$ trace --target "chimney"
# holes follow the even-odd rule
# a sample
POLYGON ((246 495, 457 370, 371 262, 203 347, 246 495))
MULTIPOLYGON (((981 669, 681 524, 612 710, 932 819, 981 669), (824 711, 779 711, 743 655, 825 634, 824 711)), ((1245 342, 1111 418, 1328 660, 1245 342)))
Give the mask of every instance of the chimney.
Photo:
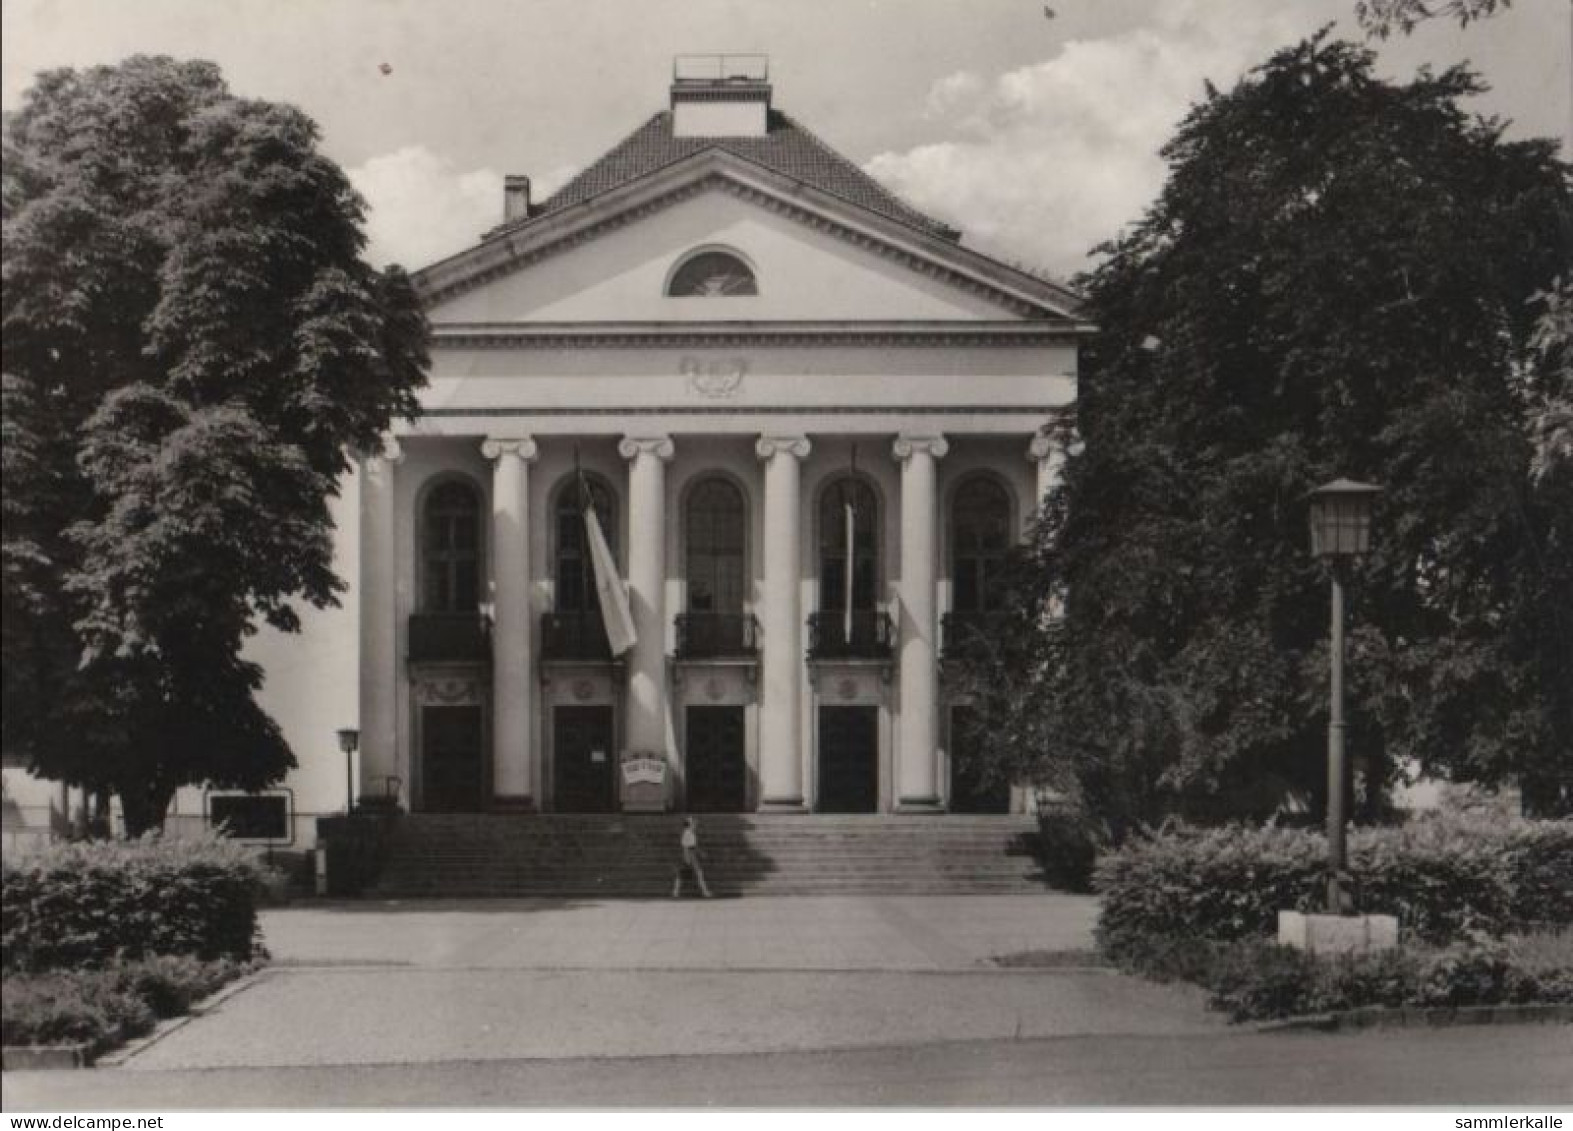
POLYGON ((763 55, 683 55, 675 58, 671 91, 673 137, 764 137, 767 133, 772 88, 768 80, 768 57, 763 55))
POLYGON ((505 176, 504 193, 504 223, 525 219, 529 215, 531 188, 530 179, 527 175, 509 174, 505 176))

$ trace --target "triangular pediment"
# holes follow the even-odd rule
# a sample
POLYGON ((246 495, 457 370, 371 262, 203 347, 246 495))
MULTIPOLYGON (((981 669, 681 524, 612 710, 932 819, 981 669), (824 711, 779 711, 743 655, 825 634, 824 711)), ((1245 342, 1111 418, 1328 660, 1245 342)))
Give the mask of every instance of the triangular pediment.
POLYGON ((420 271, 415 279, 435 323, 928 322, 1050 321, 1071 330, 1084 328, 1073 292, 999 263, 926 228, 872 210, 718 147, 705 149, 601 193, 485 238, 477 246, 420 271), (732 251, 754 268, 759 294, 747 297, 667 298, 671 272, 685 257, 704 247, 732 251))

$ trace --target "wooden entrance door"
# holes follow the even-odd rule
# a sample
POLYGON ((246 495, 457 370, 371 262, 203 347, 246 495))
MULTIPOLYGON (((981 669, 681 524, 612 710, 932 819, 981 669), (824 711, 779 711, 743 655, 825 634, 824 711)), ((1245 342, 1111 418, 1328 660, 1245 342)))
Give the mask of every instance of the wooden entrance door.
POLYGON ((421 709, 421 759, 422 807, 427 812, 474 812, 483 808, 486 795, 482 711, 478 705, 460 706, 426 706, 421 709))
POLYGON ((613 748, 613 716, 611 706, 562 706, 554 709, 553 760, 553 784, 554 810, 558 812, 613 812, 616 807, 615 776, 615 754, 613 748))
POLYGON ((986 785, 980 784, 975 758, 980 736, 979 723, 975 709, 965 706, 954 706, 950 712, 949 766, 950 770, 950 811, 958 813, 999 814, 1009 813, 1010 788, 1007 782, 992 782, 986 785))
POLYGON ((818 739, 818 793, 816 810, 829 813, 872 813, 878 811, 878 708, 873 706, 821 706, 819 710, 818 739))
POLYGON ((687 708, 685 720, 685 764, 686 808, 692 812, 743 812, 746 802, 746 766, 744 708, 740 706, 692 706, 687 708))

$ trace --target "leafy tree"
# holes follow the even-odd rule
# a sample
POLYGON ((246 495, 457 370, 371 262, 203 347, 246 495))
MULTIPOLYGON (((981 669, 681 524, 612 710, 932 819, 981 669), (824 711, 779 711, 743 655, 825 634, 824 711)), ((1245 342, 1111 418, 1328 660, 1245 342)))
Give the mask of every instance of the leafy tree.
POLYGON ((1543 308, 1531 342, 1534 357, 1530 372, 1530 432, 1535 448, 1532 470, 1538 481, 1573 465, 1573 280, 1559 279, 1550 291, 1537 296, 1543 308))
POLYGON ((277 727, 254 701, 263 673, 240 652, 261 621, 288 632, 300 627, 293 603, 333 605, 344 585, 333 573, 329 504, 351 449, 372 447, 393 417, 413 413, 427 360, 425 321, 407 277, 397 267, 379 274, 361 260, 363 205, 338 167, 317 151, 317 127, 295 108, 234 97, 212 64, 137 56, 118 66, 44 73, 6 126, 4 173, 4 744, 47 776, 119 795, 130 833, 158 826, 176 787, 190 783, 253 789, 276 781, 295 761, 277 727))
POLYGON ((1456 19, 1460 26, 1491 16, 1498 10, 1511 7, 1511 0, 1443 0, 1439 3, 1426 0, 1358 0, 1356 7, 1357 20, 1368 35, 1386 40, 1395 29, 1407 35, 1423 22, 1438 18, 1456 19))
POLYGON ((1271 813, 1288 791, 1319 807, 1325 800, 1327 574, 1309 555, 1304 494, 1340 474, 1383 484, 1373 552, 1351 577, 1351 751, 1363 772, 1369 813, 1402 763, 1491 784, 1521 774, 1532 807, 1567 810, 1573 731, 1573 478, 1564 464, 1535 477, 1527 419, 1570 384, 1532 343, 1537 311, 1528 301, 1568 264, 1573 186, 1550 141, 1507 142, 1497 124, 1468 117, 1459 102, 1482 88, 1463 68, 1397 85, 1376 78, 1371 52, 1321 36, 1276 54, 1228 93, 1209 92, 1164 150, 1171 174, 1158 200, 1083 283, 1100 334, 1084 359, 1076 425, 1082 440, 1016 568, 1011 621, 963 675, 990 724, 983 756, 992 772, 1040 781, 1119 821, 1271 813))

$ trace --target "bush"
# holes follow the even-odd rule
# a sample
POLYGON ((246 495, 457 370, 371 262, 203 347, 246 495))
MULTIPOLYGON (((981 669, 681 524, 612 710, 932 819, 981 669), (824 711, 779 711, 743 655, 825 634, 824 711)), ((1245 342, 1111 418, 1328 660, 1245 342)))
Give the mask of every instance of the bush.
MULTIPOLYGON (((1326 850, 1324 837, 1313 831, 1235 826, 1208 830, 1183 828, 1127 844, 1099 861, 1094 883, 1103 896, 1097 935, 1104 954, 1125 968, 1161 972, 1173 966, 1176 945, 1194 941, 1217 943, 1274 937, 1279 910, 1317 911, 1323 900, 1326 850)), ((1501 935, 1539 925, 1573 923, 1573 821, 1488 820, 1466 814, 1438 815, 1398 827, 1355 831, 1350 840, 1349 861, 1362 911, 1396 914, 1407 936, 1440 944, 1474 933, 1501 935)))
POLYGON ((208 960, 223 958, 245 963, 259 951, 256 901, 265 873, 248 848, 216 837, 56 845, 26 860, 4 862, 0 894, 0 964, 7 970, 103 968, 113 960, 156 955, 189 955, 208 960))
POLYGON ((1395 1008, 1403 1005, 1413 997, 1417 974, 1417 957, 1404 947, 1362 954, 1336 955, 1322 960, 1313 998, 1301 1005, 1297 1012, 1327 1011, 1373 1006, 1395 1008))
POLYGON ((149 1031, 155 1023, 155 1012, 131 989, 124 985, 114 971, 62 971, 42 974, 7 975, 4 980, 3 1044, 8 1045, 42 1045, 88 1043, 98 1050, 149 1031))
MULTIPOLYGON (((1420 939, 1443 942, 1473 933, 1500 934, 1523 926, 1515 914, 1515 875, 1510 863, 1511 846, 1532 823, 1492 821, 1465 814, 1434 815, 1398 827, 1356 831, 1350 842, 1350 868, 1358 884, 1360 910, 1396 915, 1405 930, 1420 939)), ((1572 826, 1560 834, 1573 842, 1572 826)))
POLYGON ((1507 840, 1506 864, 1514 891, 1512 909, 1514 920, 1527 925, 1573 924, 1573 820, 1518 822, 1507 840))
POLYGON ((1508 939, 1504 943, 1519 980, 1516 999, 1573 1004, 1573 928, 1552 932, 1538 932, 1521 937, 1508 939))
POLYGON ((155 955, 118 967, 114 971, 120 985, 137 995, 161 1019, 185 1015, 192 1006, 247 971, 250 966, 227 958, 208 962, 186 955, 155 955))
POLYGON ((1227 1012, 1233 1020, 1286 1016, 1309 1011, 1308 1004, 1314 1000, 1319 971, 1317 960, 1307 952, 1274 944, 1251 941, 1215 948, 1211 964, 1201 979, 1212 991, 1209 1006, 1227 1012))
POLYGON ((1250 829, 1238 826, 1207 830, 1182 829, 1145 840, 1133 840, 1099 860, 1094 883, 1102 898, 1097 933, 1101 950, 1118 965, 1145 970, 1156 958, 1173 957, 1174 947, 1193 942, 1226 942, 1273 934, 1279 909, 1312 910, 1321 898, 1325 851, 1315 835, 1288 829, 1250 829))
POLYGON ((1106 841, 1105 833, 1096 820, 1068 808, 1044 807, 1039 810, 1038 856, 1046 878, 1056 887, 1071 891, 1082 892, 1090 891, 1098 854, 1106 841))
POLYGON ((85 1042, 100 1050, 149 1031, 157 1020, 184 1015, 195 1004, 251 968, 227 958, 208 963, 190 956, 154 956, 97 970, 30 972, 11 972, 4 975, 4 1044, 9 1045, 47 1045, 85 1042))
POLYGON ((1506 940, 1467 941, 1443 948, 1408 947, 1358 954, 1320 956, 1256 939, 1205 947, 1209 959, 1194 979, 1210 990, 1209 1006, 1227 1012, 1234 1021, 1264 1020, 1375 1006, 1448 1008, 1530 1003, 1573 1004, 1573 932, 1556 935, 1536 935, 1506 940))

